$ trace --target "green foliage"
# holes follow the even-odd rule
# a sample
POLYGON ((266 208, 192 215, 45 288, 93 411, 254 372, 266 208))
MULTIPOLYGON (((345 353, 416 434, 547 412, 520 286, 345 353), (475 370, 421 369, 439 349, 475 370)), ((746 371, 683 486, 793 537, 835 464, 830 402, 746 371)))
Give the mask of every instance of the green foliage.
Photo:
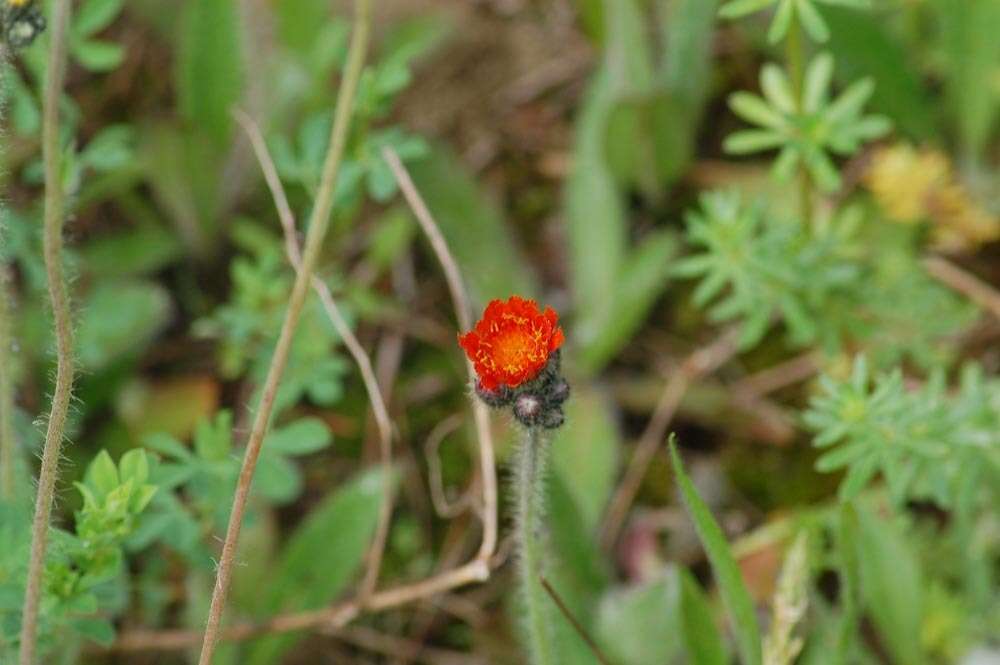
POLYGON ((741 329, 740 343, 745 349, 759 344, 775 322, 780 320, 787 329, 789 341, 796 346, 818 345, 831 354, 840 352, 848 343, 861 343, 874 348, 880 364, 888 364, 909 356, 925 366, 936 366, 948 357, 941 348, 942 340, 971 322, 971 309, 929 278, 917 262, 912 240, 904 233, 877 220, 866 220, 861 209, 848 209, 821 230, 815 232, 767 211, 762 205, 746 205, 735 192, 712 192, 702 196, 702 211, 687 213, 688 241, 704 250, 675 263, 676 274, 701 278, 692 298, 697 306, 706 307, 712 321, 737 321, 741 329))
POLYGON ((70 52, 77 61, 88 70, 94 72, 103 72, 116 69, 124 59, 124 48, 119 44, 95 37, 99 33, 116 20, 124 6, 124 0, 89 0, 80 5, 74 13, 70 34, 70 52))
POLYGON ((656 665, 675 660, 682 648, 678 585, 680 580, 677 574, 636 587, 608 592, 602 599, 598 614, 596 636, 612 662, 639 665, 656 665))
MULTIPOLYGON (((249 254, 234 258, 230 267, 233 286, 230 301, 216 308, 213 314, 197 322, 195 328, 200 335, 219 340, 220 369, 225 377, 234 378, 249 372, 262 381, 268 366, 294 276, 284 252, 284 245, 279 237, 254 224, 247 222, 234 226, 234 240, 249 254)), ((275 410, 280 412, 306 398, 319 405, 328 406, 338 401, 343 393, 342 380, 349 367, 346 359, 336 351, 340 341, 318 300, 311 300, 307 306, 297 330, 284 379, 277 396, 275 410)), ((353 318, 349 307, 344 315, 353 318)))
POLYGON ((776 4, 775 14, 768 31, 768 40, 772 43, 776 43, 787 37, 794 21, 798 23, 814 41, 823 42, 828 41, 830 32, 827 24, 816 5, 821 3, 831 5, 841 5, 858 9, 867 9, 871 7, 871 0, 730 0, 719 10, 720 16, 730 19, 740 18, 776 4))
MULTIPOLYGON (((160 433, 147 436, 144 441, 146 447, 162 455, 165 460, 155 468, 154 477, 160 486, 177 494, 163 494, 155 500, 147 523, 130 542, 132 548, 141 549, 158 540, 183 554, 194 564, 210 569, 212 557, 204 539, 210 534, 224 531, 228 520, 232 494, 240 468, 240 459, 232 454, 233 441, 232 416, 228 411, 220 411, 212 420, 201 422, 196 429, 191 449, 170 435, 160 433)), ((295 500, 303 490, 302 474, 293 459, 322 450, 330 445, 332 438, 328 428, 318 419, 305 417, 276 428, 265 439, 255 476, 254 489, 270 504, 283 505, 295 500)))
POLYGON ((745 154, 780 148, 780 153, 774 165, 774 176, 786 182, 801 163, 805 166, 814 182, 825 191, 833 191, 841 187, 841 177, 827 152, 851 156, 863 143, 885 135, 891 126, 887 118, 880 116, 864 116, 862 109, 875 90, 872 79, 862 79, 852 84, 832 101, 829 92, 834 66, 833 56, 824 52, 813 59, 806 71, 801 103, 797 101, 790 78, 776 65, 768 64, 763 67, 760 78, 763 98, 746 92, 736 92, 729 99, 730 106, 735 113, 748 122, 758 125, 760 129, 738 131, 726 138, 725 149, 732 154, 745 154))
MULTIPOLYGON (((260 587, 258 610, 263 618, 280 612, 319 608, 335 599, 352 580, 360 568, 376 528, 383 485, 383 470, 376 470, 360 474, 325 497, 295 531, 269 573, 267 583, 260 587)), ((281 656, 299 640, 294 634, 260 639, 252 645, 246 661, 252 665, 262 665, 279 661, 281 656)))
POLYGON ((914 637, 920 635, 924 610, 923 593, 924 588, 919 565, 909 544, 897 524, 876 517, 866 510, 859 510, 856 546, 859 552, 860 590, 862 600, 896 662, 917 665, 926 662, 919 641, 914 637))
POLYGON ((835 6, 826 6, 822 13, 830 28, 831 34, 828 49, 836 55, 838 75, 844 82, 869 77, 875 84, 870 100, 872 109, 888 116, 897 130, 916 140, 926 141, 934 135, 937 112, 928 91, 922 86, 921 73, 914 61, 913 54, 894 36, 885 20, 891 17, 884 14, 874 16, 835 6))
POLYGON ((241 52, 243 45, 240 33, 240 19, 237 6, 225 0, 207 0, 183 4, 177 64, 177 77, 180 108, 187 123, 217 146, 224 145, 232 129, 231 108, 240 100, 244 76, 241 52))
POLYGON ((701 498, 685 471, 673 440, 670 441, 670 452, 678 488, 700 539, 704 547, 731 622, 741 660, 746 665, 760 665, 762 661, 762 647, 760 633, 752 601, 722 530, 701 498))
POLYGON ((691 74, 708 70, 708 48, 714 28, 714 1, 660 3, 656 17, 665 45, 658 55, 643 22, 653 20, 644 14, 640 2, 606 2, 603 13, 607 43, 603 60, 592 80, 576 123, 573 167, 564 191, 576 312, 573 337, 580 346, 579 363, 588 374, 601 370, 628 342, 668 283, 670 261, 676 253, 675 235, 665 229, 652 230, 633 248, 628 241, 630 233, 625 203, 626 193, 635 188, 652 201, 660 198, 659 189, 676 181, 689 163, 700 118, 706 99, 707 81, 691 74))
POLYGON ((988 78, 1000 63, 1000 44, 995 37, 995 29, 1000 21, 1000 5, 990 0, 961 0, 954 2, 935 0, 931 5, 941 26, 943 53, 947 70, 947 96, 948 110, 957 127, 958 137, 966 158, 979 159, 995 126, 999 106, 996 93, 980 83, 988 78))
POLYGON ((422 159, 415 161, 410 167, 414 181, 429 207, 460 267, 467 276, 472 299, 479 303, 517 293, 530 297, 538 292, 536 280, 521 251, 516 245, 495 202, 486 195, 462 168, 452 153, 442 148, 435 147, 422 159))
MULTIPOLYGON (((101 451, 88 466, 81 482, 74 483, 83 500, 81 509, 76 512, 74 532, 52 528, 44 570, 42 606, 44 610, 40 618, 40 645, 46 652, 69 647, 82 639, 107 646, 115 639, 113 616, 124 609, 122 590, 125 569, 123 544, 135 531, 146 508, 158 492, 158 486, 150 482, 150 464, 144 451, 132 450, 122 455, 117 465, 106 451, 101 451)), ((28 513, 16 504, 0 502, 0 533, 6 546, 0 551, 0 658, 4 663, 16 645, 20 624, 29 546, 28 513)))
POLYGON ((822 393, 813 399, 804 420, 816 434, 814 445, 828 449, 816 462, 819 471, 848 470, 840 488, 840 497, 845 501, 857 496, 880 472, 897 504, 912 499, 929 499, 953 509, 961 496, 967 501, 979 501, 982 497, 968 491, 968 487, 978 485, 980 473, 995 475, 1000 469, 1000 381, 984 379, 982 369, 970 364, 963 369, 957 393, 949 394, 943 373, 939 372, 917 390, 906 388, 900 369, 872 379, 865 358, 858 358, 849 379, 837 381, 827 376, 821 379, 822 393))

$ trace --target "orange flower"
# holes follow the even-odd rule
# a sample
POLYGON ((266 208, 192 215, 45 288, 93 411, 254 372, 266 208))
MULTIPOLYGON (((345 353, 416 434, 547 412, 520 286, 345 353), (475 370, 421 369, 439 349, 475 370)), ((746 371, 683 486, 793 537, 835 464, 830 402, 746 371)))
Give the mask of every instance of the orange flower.
POLYGON ((535 301, 512 295, 506 302, 494 300, 489 303, 482 318, 470 332, 459 336, 459 343, 473 364, 483 389, 493 391, 503 386, 513 388, 537 377, 548 362, 551 354, 561 346, 564 340, 563 330, 558 326, 558 315, 550 306, 541 313, 535 301))

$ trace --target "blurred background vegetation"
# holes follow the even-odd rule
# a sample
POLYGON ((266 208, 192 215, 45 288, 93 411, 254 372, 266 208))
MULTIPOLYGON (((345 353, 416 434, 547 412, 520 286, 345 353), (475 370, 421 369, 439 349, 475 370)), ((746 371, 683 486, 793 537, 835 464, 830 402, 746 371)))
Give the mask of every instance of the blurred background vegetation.
MULTIPOLYGON (((811 533, 803 663, 998 663, 999 644, 1000 484, 1000 245, 997 113, 1000 96, 1000 4, 994 0, 916 0, 731 2, 727 17, 715 0, 380 0, 320 270, 371 356, 398 431, 392 480, 398 495, 380 583, 417 580, 471 558, 481 537, 475 514, 437 515, 428 482, 440 482, 451 500, 478 483, 476 441, 447 286, 380 153, 388 145, 403 159, 453 250, 477 309, 493 298, 522 293, 557 308, 567 334, 566 365, 575 391, 553 450, 549 518, 553 584, 611 662, 621 665, 724 662, 742 650, 698 642, 699 629, 727 634, 713 573, 676 495, 666 448, 655 449, 621 515, 607 509, 643 434, 665 438, 648 424, 673 377, 685 376, 672 422, 694 484, 723 527, 765 630, 785 551, 799 529, 811 533), (814 87, 809 125, 781 123, 781 88, 814 87), (703 371, 690 358, 722 335, 725 358, 703 371), (972 295, 941 276, 936 261, 978 277, 972 295), (463 415, 429 460, 424 443, 453 414, 463 415), (785 4, 801 17, 781 30, 785 4), (890 431, 910 446, 886 451, 890 431), (845 519, 837 499, 859 499, 845 519)), ((79 371, 61 471, 58 512, 42 638, 53 663, 182 663, 197 658, 197 648, 124 652, 114 646, 129 631, 203 626, 252 406, 273 350, 294 276, 259 165, 230 111, 243 108, 260 125, 298 218, 305 219, 316 191, 350 32, 349 3, 324 0, 81 0, 73 5, 68 82, 62 104, 65 185, 71 194, 67 236, 79 371), (97 505, 127 478, 159 488, 98 526, 87 519, 86 491, 97 505), (75 557, 81 546, 108 556, 86 570, 75 557)), ((381 491, 377 434, 358 371, 314 298, 298 329, 255 480, 227 614, 233 623, 328 605, 355 589, 377 521, 381 491)), ((0 505, 0 663, 18 632, 36 458, 53 378, 53 341, 41 247, 40 103, 47 34, 4 66, 3 195, 0 259, 12 339, 2 361, 15 386, 13 490, 0 505)), ((345 632, 271 635, 225 645, 216 663, 524 663, 510 568, 501 561, 490 581, 429 601, 361 617, 345 632)), ((597 663, 582 640, 560 622, 560 663, 597 663)), ((501 463, 510 453, 511 423, 494 418, 501 463)))

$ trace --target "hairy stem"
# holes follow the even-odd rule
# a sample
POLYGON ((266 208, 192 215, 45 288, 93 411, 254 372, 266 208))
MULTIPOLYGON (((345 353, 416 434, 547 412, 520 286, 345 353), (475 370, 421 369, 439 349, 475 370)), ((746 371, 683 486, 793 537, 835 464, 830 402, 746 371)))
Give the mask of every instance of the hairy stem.
MULTIPOLYGON (((786 43, 786 58, 798 112, 803 112, 804 60, 805 56, 800 27, 797 19, 793 19, 789 27, 786 43)), ((800 162, 798 175, 799 181, 800 213, 803 224, 811 225, 813 204, 812 182, 805 164, 800 162)))
POLYGON ((53 311, 57 358, 56 379, 44 445, 35 504, 30 555, 20 638, 20 665, 32 665, 35 661, 37 623, 48 531, 58 470, 58 463, 72 391, 74 367, 70 302, 62 264, 64 209, 59 123, 59 105, 66 68, 66 35, 70 10, 70 0, 54 0, 52 4, 50 47, 46 68, 43 114, 42 142, 45 182, 44 217, 44 260, 50 297, 53 311))
POLYGON ((356 0, 353 33, 347 63, 339 92, 335 116, 318 192, 310 220, 302 257, 278 340, 264 384, 261 398, 249 436, 239 477, 219 565, 203 642, 199 665, 210 665, 219 637, 219 630, 233 568, 236 549, 253 475, 270 419, 280 380, 285 369, 292 342, 329 224, 335 184, 348 134, 352 108, 368 45, 370 26, 371 0, 356 0))
POLYGON ((0 263, 0 500, 10 501, 14 496, 14 466, 16 455, 16 445, 13 427, 14 390, 14 366, 10 356, 12 348, 12 330, 14 310, 13 298, 7 280, 7 267, 0 263))
POLYGON ((552 665, 556 663, 552 637, 552 622, 548 603, 542 583, 545 554, 543 520, 544 516, 545 476, 548 451, 548 443, 538 427, 527 428, 517 458, 514 482, 517 508, 516 538, 519 549, 519 579, 525 605, 529 649, 533 665, 552 665))

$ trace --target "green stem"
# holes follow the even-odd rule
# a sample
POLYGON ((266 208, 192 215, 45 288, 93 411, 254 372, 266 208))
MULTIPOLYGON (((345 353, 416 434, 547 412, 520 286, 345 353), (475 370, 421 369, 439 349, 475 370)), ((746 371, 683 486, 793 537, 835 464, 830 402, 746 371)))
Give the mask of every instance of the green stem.
POLYGON ((280 333, 264 384, 241 467, 219 564, 198 665, 210 665, 220 634, 220 625, 233 570, 237 544, 254 472, 268 427, 280 381, 286 366, 296 328, 299 321, 331 217, 334 189, 348 135, 354 101, 363 67, 370 34, 371 14, 371 0, 356 0, 352 39, 337 102, 335 115, 319 188, 309 222, 300 268, 297 273, 280 333))
POLYGON ((517 502, 517 539, 519 550, 519 577, 525 605, 529 646, 533 665, 553 665, 557 662, 554 655, 550 606, 541 582, 545 556, 543 519, 545 494, 545 475, 548 452, 548 443, 538 427, 527 428, 518 455, 515 480, 515 490, 517 502))
POLYGON ((56 378, 40 468, 32 529, 32 537, 20 641, 20 665, 33 665, 35 660, 37 624, 48 532, 59 461, 74 379, 74 361, 70 301, 62 264, 63 228, 65 217, 59 123, 59 108, 66 68, 66 35, 70 11, 70 0, 53 0, 51 17, 52 29, 46 70, 43 106, 43 130, 42 141, 45 183, 44 218, 44 260, 50 297, 53 311, 57 358, 56 378))
MULTIPOLYGON (((786 57, 796 105, 799 113, 803 113, 804 61, 804 51, 800 27, 797 18, 793 17, 788 32, 786 42, 786 57)), ((800 163, 798 176, 800 213, 803 224, 810 225, 812 221, 813 197, 812 182, 807 169, 804 163, 800 163)))

